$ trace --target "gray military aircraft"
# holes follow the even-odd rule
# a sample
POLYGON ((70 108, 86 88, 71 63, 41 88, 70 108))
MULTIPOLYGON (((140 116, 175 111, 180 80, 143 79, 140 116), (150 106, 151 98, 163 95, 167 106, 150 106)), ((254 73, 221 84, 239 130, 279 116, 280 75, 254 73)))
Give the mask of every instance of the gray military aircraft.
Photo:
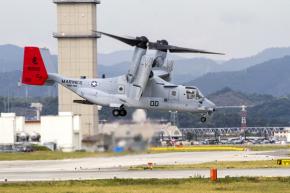
POLYGON ((65 87, 80 96, 84 100, 76 100, 73 102, 83 104, 92 105, 107 106, 113 108, 112 113, 115 117, 127 115, 126 107, 167 111, 173 111, 197 113, 201 115, 201 122, 206 122, 208 116, 214 112, 216 107, 215 104, 205 97, 197 87, 177 85, 170 83, 171 77, 171 73, 173 70, 173 62, 166 61, 167 53, 190 53, 213 54, 222 54, 220 53, 210 52, 201 50, 185 48, 169 45, 167 41, 163 40, 155 42, 151 42, 144 36, 135 38, 123 37, 101 32, 95 32, 116 39, 131 46, 135 46, 135 49, 128 73, 117 77, 109 78, 86 79, 82 78, 79 79, 66 77, 53 73, 47 73, 39 48, 35 47, 25 47, 24 56, 24 61, 22 79, 22 84, 35 85, 50 85, 57 83, 65 87), (146 55, 148 49, 156 50, 155 58, 150 57, 146 55))

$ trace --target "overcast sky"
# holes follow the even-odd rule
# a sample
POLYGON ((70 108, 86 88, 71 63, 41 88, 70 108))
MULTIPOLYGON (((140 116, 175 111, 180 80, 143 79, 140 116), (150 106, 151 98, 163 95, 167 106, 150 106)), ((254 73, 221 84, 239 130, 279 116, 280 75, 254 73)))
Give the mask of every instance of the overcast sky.
MULTIPOLYGON (((98 6, 98 30, 116 34, 136 36, 141 35, 146 35, 150 40, 167 39, 171 44, 228 53, 226 57, 219 57, 219 59, 242 57, 253 55, 267 47, 279 47, 290 46, 290 0, 103 0, 101 5, 98 6)), ((57 41, 52 37, 52 33, 56 31, 56 7, 51 0, 17 0, 13 1, 5 0, 0 0, 0 44, 33 45, 50 48, 53 53, 57 53, 57 41)), ((106 38, 101 38, 98 44, 99 52, 106 53, 130 48, 120 43, 106 38)))

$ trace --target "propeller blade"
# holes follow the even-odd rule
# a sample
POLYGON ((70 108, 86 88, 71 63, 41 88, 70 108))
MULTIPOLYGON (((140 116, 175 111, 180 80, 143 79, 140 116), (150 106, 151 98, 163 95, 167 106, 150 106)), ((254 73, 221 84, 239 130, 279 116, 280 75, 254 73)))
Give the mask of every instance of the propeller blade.
POLYGON ((208 51, 195 49, 185 48, 173 46, 172 45, 170 49, 169 47, 169 51, 172 53, 193 53, 208 54, 224 55, 226 54, 223 53, 212 52, 208 51))
POLYGON ((136 38, 117 36, 115 35, 102 32, 95 31, 93 32, 99 33, 103 35, 107 36, 120 41, 131 46, 136 46, 143 41, 136 38))
POLYGON ((167 41, 165 40, 163 40, 155 42, 149 42, 147 38, 143 36, 141 37, 127 37, 119 36, 103 32, 95 31, 93 32, 98 33, 112 38, 120 41, 131 46, 136 46, 142 48, 147 49, 147 46, 150 49, 158 50, 166 52, 168 51, 172 53, 192 53, 211 54, 224 55, 223 53, 209 52, 209 51, 194 49, 180 47, 169 45, 167 41))
POLYGON ((195 49, 185 48, 169 45, 157 43, 151 42, 149 42, 149 46, 148 47, 149 49, 153 49, 163 51, 168 51, 172 53, 196 53, 207 54, 211 54, 224 55, 223 53, 211 52, 208 51, 195 49))

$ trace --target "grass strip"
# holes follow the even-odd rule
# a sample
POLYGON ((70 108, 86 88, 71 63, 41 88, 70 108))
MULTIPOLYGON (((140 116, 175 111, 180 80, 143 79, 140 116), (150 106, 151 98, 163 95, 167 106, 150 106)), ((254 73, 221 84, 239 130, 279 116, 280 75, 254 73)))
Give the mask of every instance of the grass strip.
MULTIPOLYGON (((289 168, 290 166, 290 165, 286 166, 280 165, 278 165, 276 160, 264 160, 262 161, 223 161, 211 162, 196 164, 186 164, 166 165, 155 165, 153 166, 153 170, 180 170, 201 169, 208 169, 212 168, 223 169, 247 169, 268 168, 289 168)), ((150 169, 145 165, 141 165, 143 166, 137 166, 131 167, 128 169, 133 170, 143 170, 150 169)))
POLYGON ((91 193, 95 192, 108 193, 178 193, 198 193, 202 192, 213 193, 219 192, 228 193, 240 193, 244 192, 251 193, 256 193, 260 192, 267 193, 290 193, 289 185, 290 183, 290 178, 270 178, 258 177, 248 178, 244 177, 242 178, 228 178, 220 179, 216 182, 212 182, 208 179, 200 178, 178 179, 146 179, 142 180, 124 179, 102 180, 80 181, 49 182, 37 182, 29 183, 31 182, 19 183, 4 183, 0 184, 0 193, 38 193, 40 192, 45 193, 91 193))

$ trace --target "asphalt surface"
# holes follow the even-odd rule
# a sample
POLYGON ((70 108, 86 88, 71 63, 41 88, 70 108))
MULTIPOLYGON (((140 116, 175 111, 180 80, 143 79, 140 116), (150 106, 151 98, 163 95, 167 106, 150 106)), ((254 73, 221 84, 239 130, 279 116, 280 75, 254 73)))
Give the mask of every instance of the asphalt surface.
MULTIPOLYGON (((82 180, 105 179, 112 179, 116 178, 123 179, 147 179, 156 178, 160 179, 179 178, 202 177, 208 178, 210 175, 210 170, 189 170, 159 171, 155 170, 151 171, 150 170, 144 171, 132 171, 120 169, 109 169, 105 170, 93 170, 71 171, 61 171, 39 172, 1 172, 0 179, 3 183, 6 179, 8 182, 35 181, 54 181, 77 180, 82 180)), ((247 176, 256 177, 254 176, 275 177, 285 177, 290 176, 290 168, 286 169, 276 168, 278 169, 227 169, 218 171, 218 177, 221 178, 228 176, 234 177, 247 176)))
MULTIPOLYGON (((184 164, 199 163, 215 161, 242 161, 265 160, 269 160, 281 158, 281 156, 268 152, 186 152, 182 153, 174 153, 152 154, 135 155, 95 158, 91 158, 67 160, 35 161, 0 161, 0 181, 44 181, 67 180, 78 180, 101 179, 126 178, 132 178, 136 179, 141 178, 177 178, 200 177, 209 177, 209 170, 189 170, 159 171, 155 170, 151 171, 129 171, 127 167, 148 164, 146 163, 151 162, 159 165, 174 164, 184 164)), ((218 176, 221 177, 229 176, 233 177, 246 176, 290 176, 290 169, 267 169, 227 169, 218 171, 218 176)))

